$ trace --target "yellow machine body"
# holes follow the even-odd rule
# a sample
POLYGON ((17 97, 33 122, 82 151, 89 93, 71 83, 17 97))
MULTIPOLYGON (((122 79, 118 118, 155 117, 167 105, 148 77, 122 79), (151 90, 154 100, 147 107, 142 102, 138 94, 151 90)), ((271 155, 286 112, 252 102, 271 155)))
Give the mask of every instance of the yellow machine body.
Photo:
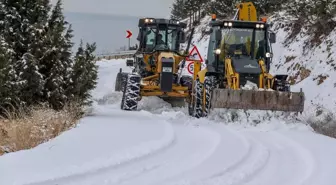
POLYGON ((148 76, 142 79, 141 86, 141 96, 159 96, 170 97, 185 98, 189 96, 188 91, 188 87, 180 85, 181 84, 173 84, 172 87, 172 91, 168 92, 164 92, 160 89, 160 85, 159 78, 162 68, 162 63, 161 59, 164 58, 170 58, 174 60, 173 71, 175 75, 178 71, 178 66, 183 59, 184 61, 184 57, 179 56, 171 52, 156 52, 158 53, 150 54, 144 54, 144 60, 143 60, 146 66, 146 69, 154 74, 150 76, 148 76), (153 57, 155 64, 156 67, 152 67, 149 63, 149 58, 150 58, 153 57))

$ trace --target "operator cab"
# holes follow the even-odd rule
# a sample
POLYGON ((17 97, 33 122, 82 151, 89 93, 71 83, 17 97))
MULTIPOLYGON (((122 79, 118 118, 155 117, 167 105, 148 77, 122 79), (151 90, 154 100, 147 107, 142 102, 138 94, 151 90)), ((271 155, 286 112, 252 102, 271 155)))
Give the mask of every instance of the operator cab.
POLYGON ((180 44, 185 42, 185 37, 184 28, 186 28, 186 24, 180 22, 176 20, 164 19, 145 18, 139 20, 139 34, 137 40, 140 42, 139 51, 144 52, 167 51, 179 52, 180 48, 180 44))
POLYGON ((268 31, 269 27, 265 22, 258 21, 256 22, 250 22, 238 21, 227 20, 223 21, 214 21, 211 23, 213 31, 211 41, 209 46, 208 61, 214 63, 224 63, 225 58, 231 58, 235 69, 239 73, 250 73, 257 74, 261 72, 258 62, 258 60, 262 59, 264 60, 268 70, 271 62, 272 56, 272 52, 271 43, 275 43, 275 34, 268 31))

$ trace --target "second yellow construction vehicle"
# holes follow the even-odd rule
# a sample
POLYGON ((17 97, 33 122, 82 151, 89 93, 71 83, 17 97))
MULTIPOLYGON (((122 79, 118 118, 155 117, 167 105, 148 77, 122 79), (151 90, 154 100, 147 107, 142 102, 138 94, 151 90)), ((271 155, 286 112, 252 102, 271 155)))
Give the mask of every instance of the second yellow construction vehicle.
MULTIPOLYGON (((154 96, 159 97, 175 106, 184 105, 185 100, 191 97, 192 77, 188 76, 181 76, 180 69, 184 67, 183 64, 187 56, 180 52, 180 48, 181 44, 186 42, 186 37, 184 31, 186 24, 177 20, 150 18, 144 18, 139 20, 139 34, 137 39, 139 42, 139 47, 132 60, 127 60, 127 66, 132 66, 133 69, 132 73, 127 73, 120 71, 117 76, 116 83, 116 91, 122 91, 123 95, 121 105, 121 110, 128 110, 132 111, 137 110, 138 100, 139 102, 143 96, 154 96)), ((191 33, 186 52, 190 45, 192 35, 191 33)))
POLYGON ((212 32, 210 36, 206 65, 206 69, 202 70, 199 62, 195 62, 194 66, 195 74, 193 86, 193 95, 191 103, 189 105, 189 114, 197 118, 208 116, 209 112, 212 108, 243 109, 283 111, 296 112, 302 112, 304 108, 304 92, 291 92, 289 84, 287 80, 288 75, 276 75, 274 76, 269 73, 272 59, 272 49, 271 44, 276 42, 275 34, 269 30, 270 27, 267 21, 258 19, 255 6, 250 1, 237 4, 238 11, 235 18, 231 20, 217 20, 215 15, 210 23, 212 32), (255 84, 256 89, 243 89, 247 84, 255 84))

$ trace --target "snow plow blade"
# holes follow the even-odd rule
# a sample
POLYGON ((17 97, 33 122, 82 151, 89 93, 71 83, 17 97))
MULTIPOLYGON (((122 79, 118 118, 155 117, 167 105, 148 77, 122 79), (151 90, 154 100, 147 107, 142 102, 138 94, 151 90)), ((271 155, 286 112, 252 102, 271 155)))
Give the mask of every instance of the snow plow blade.
POLYGON ((217 89, 216 87, 213 91, 211 103, 211 107, 214 108, 240 109, 249 110, 271 110, 275 111, 296 112, 303 112, 304 106, 304 92, 284 92, 274 91, 260 90, 262 91, 256 90, 243 90, 221 89, 217 89))

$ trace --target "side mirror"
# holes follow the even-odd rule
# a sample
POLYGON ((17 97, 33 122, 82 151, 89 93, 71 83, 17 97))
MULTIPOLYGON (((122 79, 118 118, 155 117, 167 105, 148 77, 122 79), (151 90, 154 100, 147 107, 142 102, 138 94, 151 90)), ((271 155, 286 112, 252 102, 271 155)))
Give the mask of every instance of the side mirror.
POLYGON ((272 32, 269 34, 270 38, 269 37, 270 43, 274 44, 272 43, 276 43, 276 34, 273 32, 272 32))
POLYGON ((181 30, 179 37, 179 43, 185 43, 186 41, 186 36, 184 32, 182 31, 181 30))
POLYGON ((132 67, 133 66, 133 62, 135 61, 131 60, 126 60, 126 64, 128 67, 132 67))

